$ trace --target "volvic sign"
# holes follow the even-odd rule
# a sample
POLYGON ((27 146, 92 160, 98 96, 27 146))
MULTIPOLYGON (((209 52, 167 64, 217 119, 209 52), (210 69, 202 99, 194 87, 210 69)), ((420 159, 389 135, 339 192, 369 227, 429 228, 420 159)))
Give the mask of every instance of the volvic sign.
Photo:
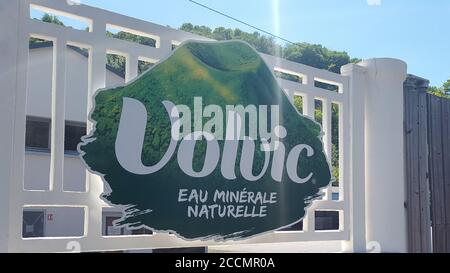
POLYGON ((323 151, 320 126, 312 120, 299 114, 278 85, 273 75, 257 52, 245 43, 233 41, 229 42, 188 42, 183 44, 169 57, 127 85, 97 92, 90 118, 96 126, 91 135, 84 137, 79 149, 82 158, 91 171, 102 176, 106 190, 102 197, 107 203, 123 208, 124 216, 116 224, 135 228, 146 227, 158 231, 170 231, 186 239, 211 239, 220 240, 245 238, 284 227, 299 222, 304 216, 306 207, 321 195, 320 189, 328 185, 331 178, 330 169, 323 151))

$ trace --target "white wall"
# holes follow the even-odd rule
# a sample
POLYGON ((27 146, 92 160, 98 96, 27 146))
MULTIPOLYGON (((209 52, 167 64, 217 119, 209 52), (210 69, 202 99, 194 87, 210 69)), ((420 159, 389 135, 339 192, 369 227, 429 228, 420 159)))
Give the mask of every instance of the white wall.
MULTIPOLYGON (((27 115, 45 118, 51 118, 52 63, 53 61, 53 47, 44 47, 46 48, 31 49, 29 55, 27 105, 27 115)), ((65 116, 67 121, 86 122, 87 118, 88 63, 88 58, 67 47, 67 66, 65 116)), ((31 152, 27 151, 25 158, 25 169, 24 188, 28 190, 49 190, 50 154, 41 152, 31 152)), ((78 157, 71 155, 66 155, 64 161, 64 177, 63 186, 65 191, 86 191, 86 169, 78 157)), ((112 86, 124 83, 124 79, 107 70, 106 77, 106 82, 107 86, 112 86)))
MULTIPOLYGON (((50 118, 51 114, 51 101, 53 50, 52 46, 47 48, 31 49, 29 54, 28 75, 27 110, 27 115, 50 118)), ((80 54, 67 47, 66 101, 66 120, 81 122, 86 122, 87 118, 87 107, 88 73, 88 59, 80 54)), ((106 86, 112 86, 124 83, 124 79, 107 70, 106 77, 106 86)))
POLYGON ((24 185, 24 189, 29 190, 49 190, 49 183, 50 161, 50 154, 42 153, 26 152, 25 159, 24 185))
POLYGON ((78 207, 48 207, 44 209, 46 210, 44 229, 44 235, 47 237, 55 237, 78 236, 82 236, 84 232, 84 217, 85 213, 84 208, 78 207), (52 216, 51 218, 48 216, 52 216))
POLYGON ((50 118, 51 114, 51 101, 52 79, 52 65, 53 59, 52 52, 52 48, 43 48, 39 49, 30 50, 28 68, 28 80, 27 84, 28 88, 27 97, 27 102, 26 111, 27 115, 50 118))
POLYGON ((64 176, 63 187, 64 191, 86 192, 86 169, 84 165, 80 159, 76 156, 66 156, 64 159, 64 176))

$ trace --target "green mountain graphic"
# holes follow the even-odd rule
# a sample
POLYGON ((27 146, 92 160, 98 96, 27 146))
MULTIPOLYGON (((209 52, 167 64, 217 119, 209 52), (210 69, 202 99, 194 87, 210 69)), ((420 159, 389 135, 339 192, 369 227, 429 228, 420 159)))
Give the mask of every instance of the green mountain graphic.
MULTIPOLYGON (((95 106, 90 116, 95 125, 95 131, 90 135, 85 137, 79 147, 82 158, 91 171, 101 175, 109 190, 101 196, 108 203, 124 207, 125 215, 119 224, 137 228, 144 226, 159 231, 171 231, 186 239, 240 239, 283 227, 301 220, 308 205, 321 194, 320 188, 327 186, 331 179, 329 165, 323 152, 320 126, 310 119, 299 114, 277 83, 272 73, 256 51, 247 44, 239 41, 223 42, 200 42, 190 41, 181 45, 166 59, 126 86, 99 91, 94 98, 95 106), (305 177, 312 172, 313 176, 308 182, 301 184, 292 182, 284 169, 282 182, 273 181, 269 169, 259 181, 249 182, 242 178, 239 170, 240 148, 236 163, 236 180, 226 180, 220 172, 220 163, 210 176, 199 178, 190 177, 181 171, 175 153, 168 164, 159 171, 148 175, 136 175, 125 170, 118 162, 115 152, 115 144, 124 97, 137 100, 144 104, 148 113, 142 156, 142 162, 146 165, 154 165, 162 158, 169 145, 171 134, 171 123, 162 102, 168 100, 176 105, 183 104, 194 110, 193 97, 202 97, 203 105, 216 104, 225 109, 225 105, 280 105, 280 122, 287 130, 287 136, 282 141, 286 148, 286 158, 289 151, 298 144, 307 144, 314 149, 313 157, 300 156, 297 171, 299 177, 305 177), (178 202, 179 189, 194 189, 206 191, 211 195, 217 190, 277 193, 277 203, 267 205, 267 217, 251 218, 216 217, 208 219, 188 217, 186 205, 178 202)), ((194 170, 201 170, 204 163, 205 140, 196 144, 193 164, 194 170)), ((253 171, 256 175, 262 169, 265 154, 256 148, 253 171)), ((225 141, 219 140, 221 152, 225 141)), ((262 141, 258 138, 255 142, 257 148, 262 141)))

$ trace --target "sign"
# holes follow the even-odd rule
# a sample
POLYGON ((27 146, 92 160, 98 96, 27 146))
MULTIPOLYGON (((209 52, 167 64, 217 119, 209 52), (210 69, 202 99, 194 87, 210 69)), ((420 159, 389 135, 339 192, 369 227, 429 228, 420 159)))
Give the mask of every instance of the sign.
POLYGON ((84 137, 78 147, 81 157, 90 171, 103 177, 106 190, 100 197, 111 205, 122 208, 124 216, 114 224, 133 229, 146 227, 158 232, 171 232, 185 239, 238 240, 275 230, 297 223, 304 217, 306 208, 324 193, 320 189, 328 186, 331 179, 330 168, 323 151, 321 126, 310 118, 300 115, 278 84, 272 72, 256 51, 247 44, 239 41, 219 42, 206 42, 188 41, 180 46, 167 58, 127 85, 97 91, 94 97, 94 105, 89 118, 96 125, 90 135, 84 137))

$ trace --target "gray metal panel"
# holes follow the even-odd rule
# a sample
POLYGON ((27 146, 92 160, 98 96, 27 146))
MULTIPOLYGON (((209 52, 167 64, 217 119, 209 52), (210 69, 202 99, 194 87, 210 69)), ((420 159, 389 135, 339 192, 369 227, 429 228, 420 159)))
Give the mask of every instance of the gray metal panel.
POLYGON ((428 168, 427 126, 428 128, 426 96, 426 90, 428 86, 428 81, 411 75, 410 74, 404 84, 405 106, 405 151, 407 199, 408 223, 408 251, 414 253, 426 253, 431 252, 430 211, 429 191, 427 174, 428 168))
POLYGON ((444 98, 440 98, 430 94, 428 96, 428 105, 429 113, 428 117, 429 123, 429 145, 430 153, 429 157, 430 163, 430 183, 432 202, 432 217, 433 239, 433 252, 438 253, 449 253, 450 251, 450 185, 450 175, 449 171, 450 167, 449 152, 450 141, 449 134, 449 100, 444 98))

